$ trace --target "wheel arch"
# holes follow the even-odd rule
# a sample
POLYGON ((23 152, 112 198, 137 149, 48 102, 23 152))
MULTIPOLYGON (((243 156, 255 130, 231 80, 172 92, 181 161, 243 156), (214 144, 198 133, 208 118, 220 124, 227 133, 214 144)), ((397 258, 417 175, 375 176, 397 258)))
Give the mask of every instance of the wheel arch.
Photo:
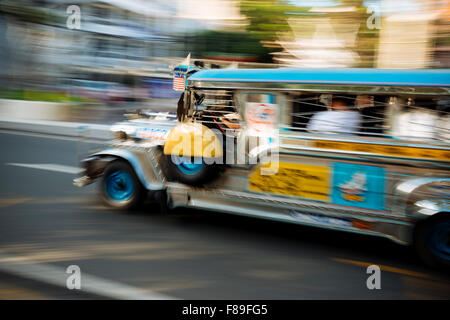
POLYGON ((414 219, 421 220, 426 220, 429 218, 438 214, 445 214, 450 212, 450 178, 418 178, 405 181, 397 185, 395 189, 395 195, 396 199, 394 203, 393 209, 400 212, 403 212, 414 219))
MULTIPOLYGON (((129 164, 134 171, 136 175, 141 183, 146 189, 151 191, 158 190, 163 190, 164 186, 163 182, 158 178, 158 174, 156 172, 146 173, 144 169, 148 167, 148 164, 144 164, 141 159, 129 150, 123 149, 109 149, 93 154, 92 158, 99 160, 104 163, 101 169, 102 173, 108 164, 112 161, 121 160, 129 164)), ((152 170, 155 170, 154 165, 155 164, 151 164, 152 170)))

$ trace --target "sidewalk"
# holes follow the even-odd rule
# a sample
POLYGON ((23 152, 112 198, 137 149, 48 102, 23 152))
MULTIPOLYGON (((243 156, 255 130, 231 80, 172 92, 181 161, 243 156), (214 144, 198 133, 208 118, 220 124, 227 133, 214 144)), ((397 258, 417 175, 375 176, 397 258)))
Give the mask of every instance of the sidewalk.
POLYGON ((74 105, 67 108, 65 116, 62 120, 52 120, 22 119, 6 112, 0 115, 0 130, 5 130, 15 132, 21 132, 53 135, 98 140, 109 140, 114 137, 110 131, 110 125, 116 122, 126 120, 123 115, 127 110, 142 109, 150 109, 156 112, 176 112, 177 102, 172 99, 152 99, 144 103, 140 102, 129 103, 117 105, 100 105, 96 104, 90 105, 74 105))
POLYGON ((108 140, 113 138, 112 132, 110 130, 110 125, 74 122, 62 121, 34 120, 28 120, 10 119, 0 118, 0 129, 9 131, 55 135, 57 136, 72 137, 96 140, 108 140))

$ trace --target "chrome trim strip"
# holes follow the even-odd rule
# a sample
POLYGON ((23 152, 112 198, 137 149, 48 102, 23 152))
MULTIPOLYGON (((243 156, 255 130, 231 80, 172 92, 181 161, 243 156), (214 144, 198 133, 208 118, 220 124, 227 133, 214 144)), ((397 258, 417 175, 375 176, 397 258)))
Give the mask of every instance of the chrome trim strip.
POLYGON ((314 210, 324 212, 334 212, 340 215, 353 216, 356 214, 365 217, 382 221, 389 221, 401 224, 409 223, 414 220, 409 217, 407 217, 403 214, 397 214, 386 211, 377 211, 368 209, 340 206, 330 203, 313 200, 302 200, 273 195, 252 193, 248 192, 219 189, 208 189, 192 187, 176 183, 168 183, 166 187, 170 188, 182 189, 194 197, 196 193, 199 195, 213 198, 218 196, 224 199, 230 199, 260 204, 264 203, 276 206, 281 206, 287 209, 296 208, 305 208, 309 210, 314 210))
POLYGON ((287 91, 294 91, 317 92, 327 93, 340 92, 366 94, 397 94, 420 95, 446 95, 450 94, 450 88, 446 87, 425 87, 378 85, 356 85, 316 84, 285 83, 271 82, 250 82, 228 81, 217 81, 191 80, 188 84, 188 88, 203 89, 225 89, 229 90, 234 89, 262 90, 287 91))
MULTIPOLYGON (((268 206, 265 210, 260 208, 268 204, 268 199, 264 198, 249 202, 249 198, 244 200, 240 197, 227 198, 225 194, 218 198, 216 192, 204 191, 201 195, 196 188, 188 188, 182 185, 171 183, 168 187, 169 196, 174 195, 174 207, 178 206, 191 207, 216 211, 227 213, 278 221, 342 231, 350 232, 387 238, 397 243, 405 245, 409 244, 412 240, 411 235, 413 223, 406 221, 401 221, 393 219, 388 220, 377 217, 370 217, 352 214, 347 215, 340 215, 328 210, 325 214, 321 209, 318 213, 329 217, 344 218, 356 220, 366 221, 373 224, 374 228, 372 230, 366 229, 359 229, 356 227, 331 225, 316 223, 310 223, 300 220, 289 214, 288 210, 294 210, 291 208, 281 208, 281 210, 286 210, 286 213, 278 212, 273 214, 268 206), (240 201, 244 201, 247 205, 242 204, 240 207, 235 204, 240 201), (262 199, 265 203, 261 204, 262 199)), ((316 213, 312 209, 308 208, 304 213, 316 213)), ((302 208, 295 207, 294 211, 302 212, 302 208)), ((277 203, 273 202, 271 204, 280 207, 277 203)))
MULTIPOLYGON (((284 131, 280 131, 279 135, 280 139, 309 140, 307 141, 321 140, 339 142, 343 142, 363 144, 368 144, 393 146, 397 146, 417 148, 421 148, 443 150, 449 150, 450 147, 448 143, 445 143, 437 141, 433 141, 434 144, 422 144, 406 143, 403 139, 403 141, 388 140, 382 137, 383 141, 379 140, 370 141, 364 140, 352 139, 352 137, 346 136, 341 136, 337 135, 334 137, 330 137, 330 135, 324 136, 313 136, 298 134, 280 133, 284 131), (436 144, 442 144, 441 146, 436 144)), ((361 137, 357 136, 359 138, 365 138, 361 137)))

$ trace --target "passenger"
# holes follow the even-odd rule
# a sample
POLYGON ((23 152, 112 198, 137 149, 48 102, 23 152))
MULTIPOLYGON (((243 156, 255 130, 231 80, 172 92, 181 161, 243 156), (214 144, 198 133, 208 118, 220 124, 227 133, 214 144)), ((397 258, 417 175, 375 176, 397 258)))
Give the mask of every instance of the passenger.
POLYGON ((341 133, 354 134, 358 132, 361 125, 361 117, 358 111, 351 110, 348 106, 346 99, 337 98, 332 100, 331 111, 324 111, 318 112, 312 117, 308 123, 307 127, 307 131, 314 132, 332 134, 337 134, 341 133))
POLYGON ((416 105, 414 108, 406 108, 394 116, 394 120, 392 126, 393 137, 400 139, 433 139, 437 138, 438 132, 437 132, 439 125, 438 126, 439 117, 438 112, 424 108, 422 109, 416 105))

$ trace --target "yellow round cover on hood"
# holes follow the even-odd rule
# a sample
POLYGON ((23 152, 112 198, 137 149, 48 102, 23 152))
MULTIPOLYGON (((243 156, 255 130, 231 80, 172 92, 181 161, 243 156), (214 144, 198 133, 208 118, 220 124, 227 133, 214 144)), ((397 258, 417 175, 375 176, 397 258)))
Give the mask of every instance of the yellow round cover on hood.
POLYGON ((223 154, 222 143, 216 134, 209 128, 199 123, 189 122, 179 124, 170 131, 166 139, 164 146, 164 154, 169 155, 188 156, 210 158, 221 157, 223 154))

